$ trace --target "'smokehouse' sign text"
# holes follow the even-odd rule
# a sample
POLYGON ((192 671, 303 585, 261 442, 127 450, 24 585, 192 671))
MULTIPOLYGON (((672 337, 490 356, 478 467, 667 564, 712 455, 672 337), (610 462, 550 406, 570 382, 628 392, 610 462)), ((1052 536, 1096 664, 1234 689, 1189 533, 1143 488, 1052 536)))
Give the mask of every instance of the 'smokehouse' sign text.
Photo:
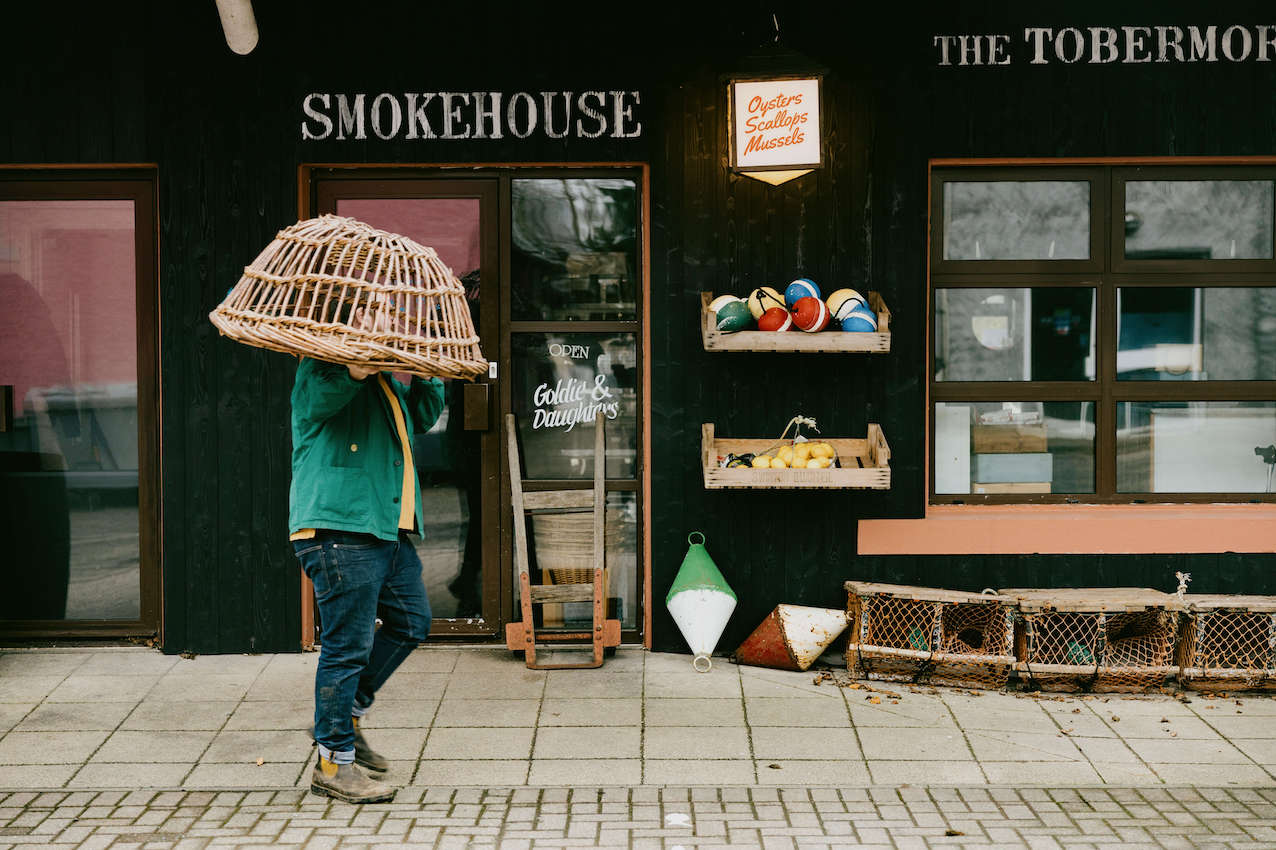
POLYGON ((453 91, 364 94, 330 93, 309 93, 302 98, 301 136, 302 140, 355 139, 407 140, 526 139, 536 134, 550 139, 607 137, 621 139, 641 137, 642 125, 633 112, 640 102, 639 91, 564 91, 516 92, 508 96, 496 91, 457 92, 453 91))

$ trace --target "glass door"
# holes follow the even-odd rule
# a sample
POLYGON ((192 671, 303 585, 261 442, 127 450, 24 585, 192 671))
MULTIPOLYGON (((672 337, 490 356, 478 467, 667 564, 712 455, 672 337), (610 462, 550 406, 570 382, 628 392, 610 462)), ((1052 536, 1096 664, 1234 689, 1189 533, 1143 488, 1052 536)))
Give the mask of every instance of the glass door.
POLYGON ((0 520, 8 529, 0 571, 6 592, 0 596, 0 633, 36 635, 147 634, 158 628, 159 604, 156 318, 154 187, 150 180, 86 180, 83 171, 64 181, 52 172, 39 172, 36 179, 0 180, 0 429, 0 520))
MULTIPOLYGON (((425 527, 417 545, 433 616, 432 635, 492 635, 500 629, 499 475, 498 428, 487 376, 474 383, 445 380, 445 409, 429 431, 414 434, 414 459, 422 495, 425 527)), ((498 361, 499 286, 496 217, 497 183, 491 179, 430 180, 326 179, 321 176, 316 183, 317 212, 351 217, 380 229, 401 234, 433 249, 465 286, 467 302, 487 360, 498 361)))

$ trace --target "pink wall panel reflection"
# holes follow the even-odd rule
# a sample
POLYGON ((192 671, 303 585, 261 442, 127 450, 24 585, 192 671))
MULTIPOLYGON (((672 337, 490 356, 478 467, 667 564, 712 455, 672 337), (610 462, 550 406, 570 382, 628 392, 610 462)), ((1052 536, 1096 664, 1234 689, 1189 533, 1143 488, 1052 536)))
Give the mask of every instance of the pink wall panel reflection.
POLYGON ((374 227, 403 235, 434 250, 458 278, 479 267, 479 239, 480 203, 478 199, 420 198, 378 199, 338 199, 337 214, 360 220, 374 227))
POLYGON ((136 282, 132 201, 18 201, 0 203, 0 384, 13 384, 18 416, 29 390, 78 385, 136 384, 136 282))

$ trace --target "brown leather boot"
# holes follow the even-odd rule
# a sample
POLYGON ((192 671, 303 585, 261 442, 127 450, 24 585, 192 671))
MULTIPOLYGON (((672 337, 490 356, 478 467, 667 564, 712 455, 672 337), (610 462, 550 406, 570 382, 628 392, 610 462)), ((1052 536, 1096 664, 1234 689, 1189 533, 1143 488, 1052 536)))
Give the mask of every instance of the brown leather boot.
POLYGON ((360 804, 392 801, 397 793, 397 789, 387 784, 372 779, 354 764, 336 764, 320 756, 312 772, 310 789, 313 794, 330 797, 349 803, 360 804))
POLYGON ((389 761, 370 747, 366 740, 360 727, 359 718, 353 717, 354 737, 355 763, 376 775, 384 774, 389 769, 389 761))

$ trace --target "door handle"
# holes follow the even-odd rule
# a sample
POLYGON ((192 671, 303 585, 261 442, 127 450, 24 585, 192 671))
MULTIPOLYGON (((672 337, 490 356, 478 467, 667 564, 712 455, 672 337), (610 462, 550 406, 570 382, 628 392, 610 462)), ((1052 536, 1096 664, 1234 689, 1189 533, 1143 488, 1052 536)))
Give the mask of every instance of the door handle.
POLYGON ((0 434, 13 430, 14 408, 14 385, 0 385, 0 434))
POLYGON ((471 383, 464 385, 463 398, 463 429, 467 431, 487 431, 490 427, 490 383, 471 383))

